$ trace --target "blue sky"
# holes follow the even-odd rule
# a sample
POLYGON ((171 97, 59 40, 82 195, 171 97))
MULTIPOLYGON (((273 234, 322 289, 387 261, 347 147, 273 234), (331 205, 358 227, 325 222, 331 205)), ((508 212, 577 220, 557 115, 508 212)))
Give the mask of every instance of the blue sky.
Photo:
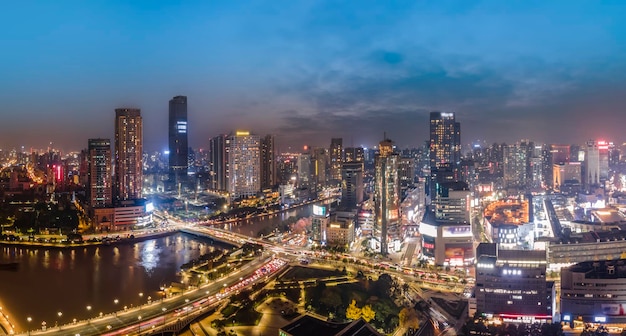
POLYGON ((67 150, 84 148, 89 137, 112 137, 115 107, 141 107, 144 119, 146 150, 164 149, 167 142, 167 108, 170 97, 181 94, 189 97, 190 145, 204 148, 210 137, 242 127, 259 134, 276 133, 282 149, 304 145, 329 146, 330 137, 343 137, 346 144, 373 146, 385 132, 402 147, 420 145, 428 136, 427 113, 432 110, 454 111, 462 125, 463 141, 513 142, 525 137, 541 142, 573 143, 600 137, 622 143, 626 112, 626 3, 620 1, 159 1, 18 1, 5 5, 0 13, 0 147, 45 147, 50 141, 67 150))

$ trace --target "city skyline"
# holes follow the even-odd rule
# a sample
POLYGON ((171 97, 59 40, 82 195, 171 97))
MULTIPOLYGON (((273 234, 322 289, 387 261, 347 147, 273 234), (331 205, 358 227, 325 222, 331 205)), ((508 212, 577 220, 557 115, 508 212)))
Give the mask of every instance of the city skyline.
POLYGON ((85 148, 89 138, 113 138, 113 109, 120 107, 140 107, 145 123, 145 150, 150 151, 167 149, 168 99, 178 95, 189 96, 189 145, 195 148, 207 148, 210 138, 242 127, 258 134, 275 134, 278 148, 299 150, 303 144, 327 148, 331 138, 343 137, 345 147, 374 146, 385 131, 401 147, 419 147, 428 137, 428 116, 431 111, 454 112, 463 126, 463 145, 475 140, 512 143, 526 137, 541 143, 582 143, 590 139, 605 139, 622 143, 621 126, 626 121, 625 62, 621 57, 626 46, 626 10, 620 3, 564 2, 537 3, 451 2, 432 4, 404 2, 384 4, 374 2, 338 4, 316 1, 307 3, 244 2, 175 4, 171 2, 122 4, 81 3, 76 6, 40 3, 14 3, 1 15, 12 35, 4 40, 0 66, 4 79, 0 94, 3 99, 0 148, 42 148, 51 142, 65 151, 85 148))

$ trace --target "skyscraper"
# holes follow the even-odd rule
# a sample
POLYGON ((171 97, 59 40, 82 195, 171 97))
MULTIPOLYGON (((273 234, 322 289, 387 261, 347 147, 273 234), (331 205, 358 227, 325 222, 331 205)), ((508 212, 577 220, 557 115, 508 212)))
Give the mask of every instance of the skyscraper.
POLYGON ((364 185, 363 178, 363 162, 346 162, 342 164, 342 183, 341 188, 342 194, 341 201, 341 205, 353 210, 357 205, 363 202, 364 185))
POLYGON ((111 145, 110 139, 88 139, 88 180, 89 204, 91 208, 111 206, 112 202, 112 184, 111 145))
POLYGON ((454 113, 434 112, 430 112, 430 158, 431 180, 431 185, 430 189, 431 193, 436 189, 435 184, 450 181, 455 181, 459 179, 459 168, 461 155, 460 130, 460 123, 456 122, 454 113))
POLYGON ((143 149, 142 132, 142 118, 140 114, 140 109, 130 108, 120 108, 115 110, 116 114, 115 125, 115 197, 118 201, 122 200, 137 199, 142 197, 142 171, 143 167, 142 154, 143 149))
POLYGON ((361 147, 346 147, 344 151, 344 162, 364 162, 364 149, 361 147))
POLYGON ((187 100, 187 96, 176 96, 169 101, 169 176, 170 186, 177 188, 182 183, 186 181, 188 169, 188 147, 187 100))
POLYGON ((527 186, 528 168, 528 149, 525 144, 518 144, 504 146, 504 163, 503 167, 504 183, 506 188, 523 188, 527 186))
POLYGON ((343 161, 343 155, 342 138, 332 138, 329 152, 330 162, 330 179, 334 181, 341 181, 341 164, 343 161))
POLYGON ((227 135, 218 135, 218 136, 211 138, 209 142, 209 184, 211 189, 216 190, 224 191, 228 190, 228 178, 229 174, 228 157, 228 153, 230 150, 230 141, 227 135))
POLYGON ((389 241, 397 232, 397 226, 400 216, 400 184, 398 172, 399 159, 399 155, 394 152, 392 140, 384 139, 379 146, 379 153, 375 158, 375 213, 376 217, 374 230, 374 234, 380 238, 381 252, 386 254, 389 250, 388 245, 389 241))
POLYGON ((260 146, 261 163, 260 167, 261 171, 261 188, 264 189, 273 187, 277 182, 276 162, 275 141, 275 137, 272 135, 267 135, 261 139, 260 146))
POLYGON ((260 190, 260 136, 254 135, 247 131, 237 131, 229 136, 229 140, 228 163, 230 171, 228 177, 228 190, 231 198, 235 199, 240 197, 255 196, 260 190))

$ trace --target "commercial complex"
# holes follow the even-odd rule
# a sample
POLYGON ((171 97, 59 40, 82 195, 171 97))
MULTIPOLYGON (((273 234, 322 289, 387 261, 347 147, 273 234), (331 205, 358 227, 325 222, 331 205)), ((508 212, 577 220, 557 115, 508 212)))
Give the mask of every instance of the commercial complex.
POLYGON ((496 244, 489 244, 483 243, 478 246, 477 251, 475 295, 474 299, 476 312, 499 318, 505 321, 520 322, 544 322, 552 320, 555 309, 555 290, 554 281, 546 281, 546 264, 545 251, 517 250, 503 250, 498 248, 496 244))

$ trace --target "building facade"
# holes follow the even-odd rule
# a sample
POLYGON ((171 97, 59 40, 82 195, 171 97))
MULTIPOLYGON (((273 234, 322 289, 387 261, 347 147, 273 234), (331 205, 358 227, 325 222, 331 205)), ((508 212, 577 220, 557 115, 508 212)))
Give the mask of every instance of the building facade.
POLYGON ((488 244, 482 243, 477 249, 477 253, 481 254, 477 257, 476 271, 475 299, 477 312, 499 317, 506 321, 519 322, 547 322, 552 320, 555 309, 555 290, 554 281, 546 281, 546 262, 545 251, 519 250, 502 250, 497 248, 495 244, 488 244))
POLYGON ((117 201, 133 199, 138 199, 142 197, 143 163, 143 127, 140 109, 132 108, 120 108, 115 110, 116 114, 115 125, 115 197, 117 201))
POLYGON ((169 181, 171 186, 175 188, 187 181, 189 148, 188 143, 187 101, 187 96, 175 96, 169 102, 169 156, 169 181))
POLYGON ((389 242, 393 240, 394 236, 399 234, 398 224, 400 219, 400 199, 401 195, 398 171, 400 156, 394 152, 393 143, 390 139, 384 139, 379 146, 379 153, 375 158, 375 219, 374 236, 380 239, 381 253, 389 253, 389 242))
POLYGON ((260 191, 260 138, 247 131, 237 131, 229 136, 229 141, 228 162, 230 175, 228 177, 229 194, 231 199, 243 197, 254 196, 260 191))
POLYGON ((111 162, 112 158, 111 147, 111 143, 110 139, 88 139, 88 161, 89 163, 88 176, 89 206, 93 208, 110 206, 113 202, 112 191, 113 178, 112 177, 112 166, 111 162))

